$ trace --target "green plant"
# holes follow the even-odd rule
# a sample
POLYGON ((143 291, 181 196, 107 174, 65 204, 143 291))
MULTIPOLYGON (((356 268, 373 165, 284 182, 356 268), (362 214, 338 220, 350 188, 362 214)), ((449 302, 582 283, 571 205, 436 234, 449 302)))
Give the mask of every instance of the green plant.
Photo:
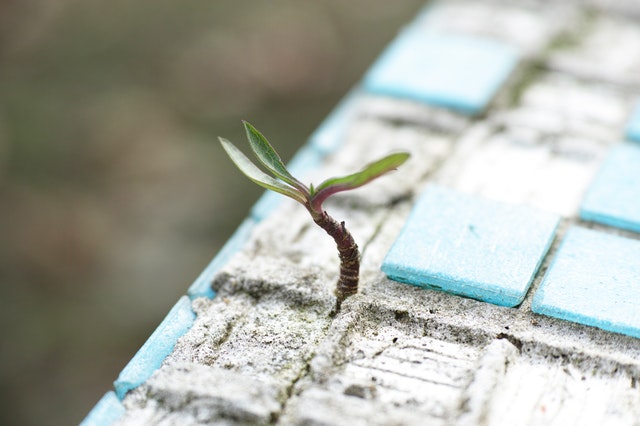
POLYGON ((340 273, 335 292, 338 310, 345 299, 357 292, 360 266, 360 255, 358 247, 349 231, 345 228, 345 221, 339 223, 325 212, 321 204, 329 197, 339 192, 355 189, 400 166, 409 158, 409 153, 394 153, 367 165, 359 172, 345 176, 329 178, 315 188, 312 184, 308 187, 290 174, 279 156, 263 135, 247 122, 243 122, 251 148, 260 162, 273 176, 268 175, 250 161, 242 152, 226 139, 219 138, 224 149, 235 164, 247 177, 260 186, 287 196, 297 201, 307 209, 315 223, 323 229, 334 239, 339 253, 340 265, 340 273))

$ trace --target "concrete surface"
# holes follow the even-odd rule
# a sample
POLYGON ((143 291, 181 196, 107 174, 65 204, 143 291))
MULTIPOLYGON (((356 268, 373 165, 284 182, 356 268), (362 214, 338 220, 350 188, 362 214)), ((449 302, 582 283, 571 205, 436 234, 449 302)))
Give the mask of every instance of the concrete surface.
MULTIPOLYGON (((416 19, 417 25, 470 35, 490 36, 519 48, 523 60, 481 116, 474 119, 428 105, 364 93, 351 94, 341 110, 350 120, 334 119, 341 131, 325 130, 324 135, 340 135, 340 145, 325 140, 321 146, 337 146, 307 178, 316 183, 331 175, 355 171, 368 161, 392 151, 408 150, 413 157, 396 172, 351 193, 337 195, 326 203, 326 210, 348 227, 363 251, 360 293, 346 300, 340 313, 333 317, 333 290, 338 272, 338 256, 332 240, 315 227, 304 208, 283 197, 270 213, 253 225, 235 255, 211 279, 216 298, 197 297, 191 303, 197 319, 154 375, 122 400, 126 410, 118 425, 258 424, 349 425, 604 425, 640 425, 640 339, 531 312, 531 303, 568 229, 576 225, 639 241, 638 233, 583 221, 579 216, 581 200, 610 150, 620 143, 640 92, 640 27, 635 2, 611 7, 605 2, 564 2, 560 4, 522 0, 515 2, 449 2, 432 5, 416 19), (432 183, 491 200, 527 206, 561 216, 556 236, 521 305, 509 308, 392 281, 379 269, 425 186, 432 183)), ((640 277, 629 277, 627 285, 640 285, 640 277)))
MULTIPOLYGON (((480 153, 493 143, 490 136, 474 144, 458 143, 466 137, 432 134, 424 128, 393 125, 372 119, 355 122, 345 149, 350 158, 366 158, 383 149, 410 149, 414 157, 404 168, 365 189, 338 197, 326 208, 347 223, 364 251, 360 293, 345 302, 342 313, 330 318, 338 263, 333 242, 311 224, 305 210, 286 200, 274 214, 256 226, 247 244, 216 277, 213 286, 218 295, 212 300, 201 298, 192 302, 198 319, 151 379, 124 399, 127 412, 119 424, 381 424, 601 424, 636 424, 640 418, 640 340, 531 313, 531 297, 550 261, 548 256, 524 303, 514 310, 434 291, 419 289, 389 280, 380 270, 381 262, 402 227, 423 184, 430 181, 457 181, 466 169, 451 167, 449 158, 474 158, 472 148, 480 153), (360 135, 377 135, 373 145, 362 144, 360 135)), ((571 160, 575 168, 594 171, 588 155, 571 160)), ((325 175, 342 168, 340 160, 332 158, 318 174, 325 175)), ((580 221, 576 215, 564 218, 558 234, 564 235, 568 224, 580 221)), ((527 151, 531 148, 512 143, 510 149, 527 151)), ((561 150, 546 157, 566 159, 561 150)), ((534 179, 527 188, 539 190, 534 179)), ((560 237, 550 249, 555 253, 560 237)))

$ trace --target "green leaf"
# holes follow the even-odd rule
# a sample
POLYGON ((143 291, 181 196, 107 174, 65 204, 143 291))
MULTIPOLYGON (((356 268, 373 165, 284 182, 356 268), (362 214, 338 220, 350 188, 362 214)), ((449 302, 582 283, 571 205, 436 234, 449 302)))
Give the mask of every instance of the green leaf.
POLYGON ((283 181, 295 187, 304 192, 308 192, 305 186, 293 176, 287 169, 280 157, 264 136, 248 122, 243 121, 248 139, 252 150, 263 165, 272 173, 283 181))
POLYGON ((386 173, 397 168, 401 165, 409 158, 410 154, 406 153, 395 153, 369 164, 362 170, 356 173, 347 176, 335 178, 331 178, 323 182, 316 189, 316 193, 334 186, 339 186, 341 191, 353 189, 361 186, 386 173))
POLYGON ((222 146, 232 160, 240 170, 244 174, 251 180, 257 184, 265 188, 279 193, 289 197, 303 204, 306 202, 306 197, 297 190, 273 178, 265 173, 256 166, 236 147, 229 141, 223 138, 219 138, 222 146))
POLYGON ((315 192, 312 197, 311 204, 312 208, 317 211, 321 211, 321 205, 328 197, 338 192, 354 189, 364 185, 384 174, 395 169, 404 163, 411 155, 403 152, 389 155, 366 166, 359 172, 346 176, 328 179, 315 188, 315 192))

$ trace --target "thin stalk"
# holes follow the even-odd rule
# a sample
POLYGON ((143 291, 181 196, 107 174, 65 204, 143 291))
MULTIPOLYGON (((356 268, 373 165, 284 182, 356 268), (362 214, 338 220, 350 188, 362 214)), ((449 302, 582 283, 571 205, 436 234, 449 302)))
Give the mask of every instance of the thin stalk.
POLYGON ((337 298, 336 303, 336 312, 339 312, 343 301, 348 297, 357 293, 358 287, 360 263, 360 255, 358 247, 353 238, 350 232, 346 229, 344 220, 339 223, 324 211, 320 213, 310 210, 311 215, 315 223, 323 229, 334 239, 339 253, 340 265, 340 275, 336 287, 335 294, 337 298))

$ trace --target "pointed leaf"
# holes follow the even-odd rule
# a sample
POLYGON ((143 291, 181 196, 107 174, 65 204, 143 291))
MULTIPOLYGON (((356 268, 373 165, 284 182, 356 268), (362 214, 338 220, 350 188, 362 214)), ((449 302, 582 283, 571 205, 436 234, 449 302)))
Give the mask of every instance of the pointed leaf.
POLYGON ((229 141, 223 138, 219 138, 223 147, 231 159, 244 175, 257 184, 265 188, 285 195, 303 204, 306 202, 305 196, 298 191, 266 174, 256 166, 236 147, 229 141))
POLYGON ((248 122, 243 121, 248 139, 251 147, 253 151, 262 164, 272 173, 283 181, 303 191, 307 191, 305 186, 293 176, 287 169, 280 157, 264 136, 248 122))
POLYGON ((404 163, 410 156, 408 153, 395 153, 369 164, 362 170, 356 173, 347 176, 329 179, 320 184, 315 190, 319 192, 329 187, 338 185, 345 188, 341 190, 353 189, 363 185, 380 176, 390 171, 395 169, 404 163))
POLYGON ((319 209, 323 201, 330 196, 338 192, 354 189, 364 185, 382 175, 397 168, 405 162, 411 155, 403 152, 389 155, 381 159, 369 164, 359 172, 346 176, 328 179, 319 185, 315 190, 312 203, 315 208, 319 209))

